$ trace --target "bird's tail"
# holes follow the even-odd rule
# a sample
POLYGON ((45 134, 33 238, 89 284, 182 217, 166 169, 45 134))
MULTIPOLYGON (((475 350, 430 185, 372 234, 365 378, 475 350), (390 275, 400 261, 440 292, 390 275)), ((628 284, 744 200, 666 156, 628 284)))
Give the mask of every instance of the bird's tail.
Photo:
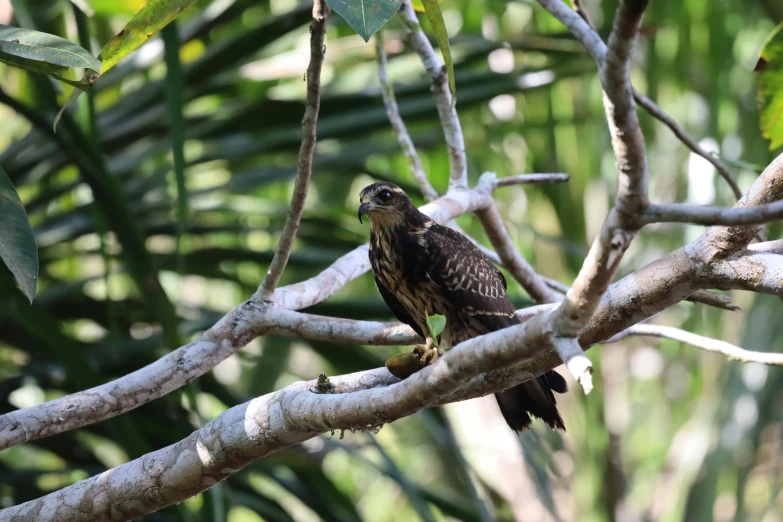
POLYGON ((530 416, 540 418, 553 429, 561 429, 565 431, 564 423, 557 409, 555 397, 553 392, 562 393, 567 392, 567 383, 556 371, 550 371, 534 379, 523 383, 514 387, 495 394, 502 413, 508 425, 516 432, 524 431, 529 429, 532 421, 530 416))

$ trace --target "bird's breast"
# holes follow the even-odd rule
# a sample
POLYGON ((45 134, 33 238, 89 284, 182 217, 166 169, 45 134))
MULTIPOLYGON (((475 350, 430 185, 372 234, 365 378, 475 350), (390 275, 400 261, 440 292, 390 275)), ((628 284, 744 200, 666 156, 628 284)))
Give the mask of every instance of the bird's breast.
POLYGON ((401 232, 387 231, 372 231, 370 245, 370 258, 372 270, 378 281, 391 291, 417 323, 426 331, 426 321, 427 315, 444 314, 443 302, 439 287, 426 276, 426 267, 419 266, 415 248, 423 248, 417 243, 418 238, 400 237, 401 232), (416 242, 415 247, 410 241, 416 242))

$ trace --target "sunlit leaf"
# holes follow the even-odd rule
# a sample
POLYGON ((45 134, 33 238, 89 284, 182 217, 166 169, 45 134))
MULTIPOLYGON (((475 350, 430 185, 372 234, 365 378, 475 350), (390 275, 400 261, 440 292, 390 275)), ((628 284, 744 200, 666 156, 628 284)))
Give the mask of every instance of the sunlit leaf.
MULTIPOLYGON (((425 12, 425 8, 424 5, 421 0, 412 0, 411 4, 415 11, 420 12, 425 12)), ((442 3, 444 1, 442 0, 438 0, 442 3)))
POLYGON ((119 14, 124 15, 132 15, 141 9, 147 1, 145 0, 89 0, 88 4, 94 11, 96 13, 100 15, 115 15, 119 14))
POLYGON ((426 13, 435 34, 436 39, 441 50, 448 73, 449 85, 452 95, 455 96, 456 90, 452 56, 448 39, 448 35, 440 5, 439 0, 422 0, 426 13))
POLYGON ((767 41, 762 50, 755 69, 759 84, 759 98, 761 106, 761 127, 764 137, 770 140, 770 149, 775 149, 783 145, 783 22, 777 26, 767 41))
POLYGON ((149 0, 132 18, 118 34, 105 44, 100 53, 103 66, 100 72, 104 74, 123 58, 155 35, 164 27, 179 16, 185 9, 195 2, 195 0, 149 0))
POLYGON ((344 18, 349 25, 366 41, 376 32, 399 10, 402 0, 326 0, 328 5, 337 13, 344 18))
POLYGON ((39 268, 37 247, 32 229, 28 221, 24 207, 13 185, 7 175, 0 166, 0 224, 0 257, 11 271, 31 303, 35 297, 39 268))
POLYGON ((98 71, 101 67, 101 62, 80 46, 70 41, 57 36, 32 30, 8 26, 0 24, 0 61, 31 70, 48 74, 59 74, 72 67, 77 67, 98 71))

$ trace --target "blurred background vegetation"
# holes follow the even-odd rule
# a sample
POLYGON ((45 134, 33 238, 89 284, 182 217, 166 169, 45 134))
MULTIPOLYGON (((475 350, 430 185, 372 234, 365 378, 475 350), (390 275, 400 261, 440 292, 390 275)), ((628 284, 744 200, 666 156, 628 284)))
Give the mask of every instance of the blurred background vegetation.
MULTIPOLYGON (((0 270, 0 409, 4 413, 87 388, 136 370, 193 337, 251 294, 264 274, 286 214, 299 141, 311 5, 293 0, 200 0, 176 22, 99 80, 94 97, 82 96, 53 135, 50 124, 71 90, 45 77, 0 65, 0 164, 20 191, 41 249, 39 295, 31 307, 6 270, 0 270), (177 201, 175 170, 183 168, 187 197, 177 201)), ((203 494, 143 519, 151 521, 346 521, 439 520, 783 522, 783 370, 733 362, 673 342, 634 340, 589 350, 597 371, 595 392, 586 397, 576 391, 560 398, 568 432, 560 435, 540 428, 517 438, 505 427, 490 398, 426 411, 372 433, 335 433, 265 458, 203 494)), ((542 274, 570 283, 614 196, 616 175, 594 64, 563 27, 531 1, 446 0, 443 7, 455 58, 458 103, 473 182, 483 170, 509 174, 562 171, 573 176, 567 185, 503 189, 495 195, 517 246, 542 274)), ((399 349, 341 345, 265 336, 187 388, 120 417, 73 432, 16 446, 0 453, 0 507, 32 499, 175 442, 229 407, 297 380, 378 367, 399 349)), ((779 0, 652 0, 635 58, 633 83, 732 167, 744 192, 773 155, 760 133, 753 68, 764 40, 783 15, 779 0)), ((299 237, 283 283, 310 277, 369 236, 355 214, 359 190, 373 179, 391 180, 419 194, 385 118, 372 50, 335 14, 329 21, 315 174, 299 237)), ((141 0, 13 0, 1 0, 0 22, 58 34, 96 52, 145 3, 141 0)), ((393 19, 384 32, 400 108, 435 187, 446 189, 449 165, 428 85, 417 57, 405 47, 399 22, 393 19)), ((693 156, 660 124, 641 112, 652 175, 653 200, 732 205, 732 193, 707 162, 693 156)), ((780 299, 734 292, 740 313, 682 303, 655 320, 759 350, 783 351, 780 299)), ((343 317, 391 319, 367 273, 309 312, 343 317)), ((701 227, 664 225, 646 228, 627 254, 622 271, 627 273, 694 238, 701 227)), ((607 35, 616 2, 585 2, 602 34, 607 35)), ((464 215, 458 223, 484 242, 476 218, 464 215)), ((509 286, 520 306, 530 302, 515 283, 509 286)))

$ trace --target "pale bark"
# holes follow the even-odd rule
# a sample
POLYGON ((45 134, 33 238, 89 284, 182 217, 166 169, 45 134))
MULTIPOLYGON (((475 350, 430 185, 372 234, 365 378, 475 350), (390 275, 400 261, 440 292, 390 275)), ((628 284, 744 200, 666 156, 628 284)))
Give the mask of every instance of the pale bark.
POLYGON ((441 64, 431 44, 419 25, 417 16, 409 0, 404 0, 400 10, 400 15, 411 45, 419 56, 432 83, 431 88, 447 146, 450 169, 449 189, 467 188, 467 161, 462 127, 456 109, 456 105, 449 87, 448 75, 445 66, 441 64))

